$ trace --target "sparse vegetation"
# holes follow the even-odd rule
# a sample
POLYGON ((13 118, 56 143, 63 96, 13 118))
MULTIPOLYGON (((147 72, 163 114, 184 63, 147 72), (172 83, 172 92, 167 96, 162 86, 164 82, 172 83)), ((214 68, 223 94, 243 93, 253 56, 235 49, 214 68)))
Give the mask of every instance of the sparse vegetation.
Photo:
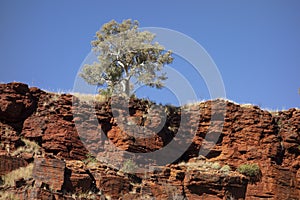
POLYGON ((221 167, 220 171, 224 173, 228 173, 232 170, 231 169, 229 165, 225 165, 221 167))
POLYGON ((123 163, 123 167, 119 170, 126 173, 131 173, 135 172, 135 171, 138 167, 134 161, 130 159, 127 160, 123 163))
POLYGON ((218 170, 222 167, 221 166, 218 162, 214 162, 211 164, 211 168, 214 169, 218 170))
POLYGON ((3 136, 7 137, 12 133, 13 129, 12 127, 6 126, 4 127, 0 127, 0 131, 3 136))
POLYGON ((27 139, 22 138, 24 139, 21 140, 25 143, 25 146, 22 146, 20 147, 11 154, 14 156, 19 155, 25 152, 28 153, 32 153, 36 154, 40 152, 41 151, 41 147, 36 143, 27 139))
POLYGON ((53 103, 58 101, 60 97, 60 94, 54 93, 53 92, 50 99, 49 97, 49 101, 48 99, 49 103, 53 103))
POLYGON ((0 191, 0 200, 18 200, 20 199, 17 195, 10 191, 0 191))
POLYGON ((188 103, 182 106, 181 109, 183 110, 190 111, 192 107, 193 108, 197 108, 200 109, 200 106, 201 102, 198 101, 194 102, 188 103))
MULTIPOLYGON (((284 107, 280 107, 282 108, 260 108, 263 110, 268 112, 273 116, 279 116, 280 114, 281 113, 286 111, 288 110, 284 107)), ((297 109, 299 108, 294 108, 297 109)))
POLYGON ((43 106, 46 106, 51 105, 59 100, 60 96, 60 94, 56 93, 50 93, 49 91, 49 97, 48 95, 47 99, 43 104, 43 106))
POLYGON ((94 156, 90 153, 89 153, 85 156, 88 157, 84 160, 82 161, 86 164, 93 163, 97 162, 97 159, 94 157, 96 156, 94 156))
POLYGON ((88 94, 76 93, 72 93, 73 96, 78 98, 80 101, 85 102, 91 103, 92 102, 96 102, 100 103, 105 102, 107 101, 109 97, 108 95, 100 94, 95 94, 97 95, 92 94, 88 94))
POLYGON ((83 192, 75 194, 72 194, 72 198, 75 199, 97 199, 97 194, 93 194, 95 193, 88 191, 90 192, 83 192))
MULTIPOLYGON (((164 192, 167 196, 166 200, 167 199, 178 200, 185 200, 186 198, 180 193, 179 192, 177 187, 169 183, 165 182, 163 182, 162 185, 164 189, 163 194, 164 192)), ((141 198, 144 199, 146 198, 141 198)))
POLYGON ((188 170, 192 170, 195 169, 202 171, 215 170, 217 170, 221 172, 228 173, 232 170, 231 169, 228 165, 221 166, 220 163, 216 162, 208 162, 210 161, 200 160, 202 161, 195 162, 191 162, 185 163, 185 162, 178 164, 181 165, 186 166, 188 170))
POLYGON ((259 176, 260 172, 260 169, 258 165, 256 164, 244 164, 240 165, 237 169, 237 171, 247 176, 251 177, 255 177, 259 176))
POLYGON ((244 104, 240 104, 240 107, 245 108, 253 108, 255 105, 248 103, 244 104))
POLYGON ((27 179, 32 178, 33 167, 33 163, 30 164, 25 167, 22 167, 11 172, 7 174, 2 176, 2 180, 3 180, 5 186, 9 186, 11 187, 15 185, 15 180, 17 180, 21 178, 27 179))
POLYGON ((61 94, 49 92, 49 95, 45 101, 44 100, 43 107, 48 107, 48 109, 50 112, 51 113, 55 113, 56 108, 55 103, 57 103, 59 101, 61 94))
POLYGON ((277 109, 275 110, 266 110, 269 111, 271 115, 276 116, 278 116, 280 111, 277 109))

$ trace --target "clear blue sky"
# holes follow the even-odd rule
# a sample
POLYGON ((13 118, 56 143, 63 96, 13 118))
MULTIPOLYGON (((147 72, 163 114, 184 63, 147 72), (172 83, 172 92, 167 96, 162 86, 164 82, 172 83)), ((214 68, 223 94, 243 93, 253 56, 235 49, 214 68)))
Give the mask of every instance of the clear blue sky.
POLYGON ((206 1, 196 0, 184 1, 166 0, 138 1, 134 0, 128 1, 51 0, 47 1, 33 0, 0 0, 0 67, 0 82, 18 81, 49 90, 72 90, 75 77, 78 69, 90 50, 90 42, 99 28, 105 23, 113 19, 120 21, 129 18, 139 20, 141 27, 162 27, 177 30, 193 38, 205 48, 217 65, 224 81, 227 98, 240 103, 248 102, 273 109, 282 108, 299 107, 300 99, 298 92, 300 85, 300 1, 294 0, 252 0, 246 1, 236 0, 218 1, 212 0, 206 1))

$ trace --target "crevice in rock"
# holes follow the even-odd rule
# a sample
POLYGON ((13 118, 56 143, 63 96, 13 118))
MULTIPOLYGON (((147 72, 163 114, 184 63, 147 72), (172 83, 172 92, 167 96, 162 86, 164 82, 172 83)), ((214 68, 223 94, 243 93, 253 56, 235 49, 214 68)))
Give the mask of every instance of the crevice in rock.
POLYGON ((263 199, 272 199, 275 197, 272 195, 253 195, 253 197, 263 199))
POLYGON ((90 177, 92 181, 92 184, 90 190, 91 192, 96 193, 100 191, 98 187, 97 189, 96 182, 96 180, 92 174, 89 170, 86 170, 86 172, 90 177))
POLYGON ((62 190, 65 194, 65 192, 71 192, 72 190, 72 186, 73 188, 70 178, 72 174, 72 170, 71 170, 67 168, 65 168, 64 177, 64 181, 62 186, 62 190))
POLYGON ((276 156, 271 158, 271 160, 275 162, 277 165, 281 165, 283 162, 284 157, 285 153, 285 149, 283 143, 283 139, 281 135, 280 136, 280 131, 281 127, 279 125, 280 118, 278 117, 273 117, 272 115, 272 121, 274 133, 277 137, 279 139, 280 145, 280 149, 278 149, 278 152, 276 156))

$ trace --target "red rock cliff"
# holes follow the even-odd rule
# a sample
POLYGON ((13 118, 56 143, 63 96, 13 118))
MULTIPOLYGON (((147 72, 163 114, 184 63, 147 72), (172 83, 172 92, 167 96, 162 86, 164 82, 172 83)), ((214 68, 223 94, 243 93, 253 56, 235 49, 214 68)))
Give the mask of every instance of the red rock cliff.
MULTIPOLYGON (((112 109, 111 100, 93 105, 93 116, 89 104, 81 101, 71 95, 47 93, 37 88, 29 88, 26 84, 18 83, 0 84, 0 175, 3 175, 2 180, 11 171, 34 164, 32 177, 26 179, 18 178, 13 185, 6 185, 4 179, 0 188, 0 197, 11 193, 22 199, 72 199, 83 193, 87 199, 143 199, 147 198, 166 199, 300 199, 300 110, 294 109, 272 113, 250 105, 239 105, 223 100, 214 100, 192 105, 182 108, 159 106, 145 100, 131 99, 128 108, 129 116, 126 115, 126 109, 116 108, 112 109), (128 160, 126 152, 139 153, 154 152, 164 148, 175 140, 179 136, 170 152, 161 155, 163 159, 152 161, 157 165, 156 170, 146 173, 135 173, 125 172, 102 160, 98 161, 94 158, 108 158, 122 164, 128 160), (260 174, 255 180, 236 172, 238 165, 255 162, 260 168, 260 174), (176 146, 187 144, 189 148, 177 155, 176 146), (123 126, 133 123, 134 126, 147 127, 146 132, 130 128, 133 126, 123 126), (33 141, 41 147, 37 150, 31 148, 27 140, 33 141), (159 163, 173 156, 178 158, 172 163, 159 163), (202 148, 207 149, 205 157, 198 155, 202 148), (227 165, 232 169, 224 172, 221 167, 227 165), (138 137, 138 134, 149 134, 149 137, 138 137), (112 144, 120 150, 109 150, 112 144), (152 116, 147 115, 151 106, 152 116), (161 116, 165 116, 166 121, 161 121, 161 116), (94 156, 88 156, 90 152, 94 156)), ((118 99, 118 105, 122 105, 122 99, 118 99)), ((143 162, 143 154, 137 160, 143 162)))

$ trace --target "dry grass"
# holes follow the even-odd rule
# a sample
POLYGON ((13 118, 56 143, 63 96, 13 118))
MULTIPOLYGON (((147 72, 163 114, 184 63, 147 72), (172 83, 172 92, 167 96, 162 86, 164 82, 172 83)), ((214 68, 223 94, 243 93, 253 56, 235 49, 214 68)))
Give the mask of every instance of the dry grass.
POLYGON ((2 180, 4 181, 4 185, 6 186, 10 186, 11 187, 15 185, 15 180, 17 180, 21 178, 27 179, 32 178, 33 167, 33 163, 30 164, 25 167, 22 167, 11 172, 7 174, 2 176, 2 180))
POLYGON ((88 94, 76 93, 72 93, 73 96, 77 97, 80 101, 85 102, 97 102, 102 103, 107 101, 108 100, 108 96, 99 94, 93 95, 95 94, 88 94))
POLYGON ((41 147, 36 143, 27 139, 22 139, 22 140, 25 144, 25 146, 22 146, 17 149, 17 150, 12 153, 12 157, 13 156, 19 155, 26 152, 27 153, 34 153, 36 154, 40 152, 41 151, 41 147))
POLYGON ((226 165, 222 166, 217 162, 212 162, 201 160, 203 161, 191 162, 186 163, 184 162, 180 163, 179 165, 187 167, 188 170, 194 170, 196 169, 201 171, 205 171, 216 170, 222 172, 227 173, 231 172, 230 166, 226 165))
POLYGON ((156 198, 152 197, 148 194, 145 194, 141 196, 137 199, 140 200, 152 200, 156 198))
MULTIPOLYGON (((261 109, 269 112, 270 114, 271 112, 271 115, 275 116, 279 115, 280 112, 283 112, 289 110, 283 107, 281 109, 279 108, 273 109, 269 108, 265 108, 261 109)), ((298 109, 297 107, 296 109, 298 109)))
POLYGON ((83 193, 74 194, 73 193, 72 198, 77 199, 96 199, 97 197, 97 195, 92 193, 93 192, 84 192, 86 193, 81 192, 83 193))
POLYGON ((56 110, 55 109, 55 103, 57 103, 59 101, 61 94, 60 94, 49 92, 50 96, 47 98, 43 104, 44 107, 50 106, 49 110, 52 111, 56 110))
POLYGON ((255 105, 248 103, 246 104, 240 104, 240 107, 245 108, 253 108, 255 105))
POLYGON ((60 98, 61 95, 59 94, 53 94, 49 100, 50 103, 55 102, 57 102, 60 98))
POLYGON ((1 126, 5 124, 0 123, 0 134, 1 132, 2 136, 7 137, 9 137, 13 132, 14 131, 12 127, 8 126, 1 126))
POLYGON ((0 191, 0 200, 19 200, 20 198, 15 194, 9 191, 0 191))
POLYGON ((58 101, 59 101, 61 94, 60 94, 49 92, 50 95, 49 96, 45 102, 44 101, 44 106, 47 105, 51 105, 49 104, 54 103, 58 101))

